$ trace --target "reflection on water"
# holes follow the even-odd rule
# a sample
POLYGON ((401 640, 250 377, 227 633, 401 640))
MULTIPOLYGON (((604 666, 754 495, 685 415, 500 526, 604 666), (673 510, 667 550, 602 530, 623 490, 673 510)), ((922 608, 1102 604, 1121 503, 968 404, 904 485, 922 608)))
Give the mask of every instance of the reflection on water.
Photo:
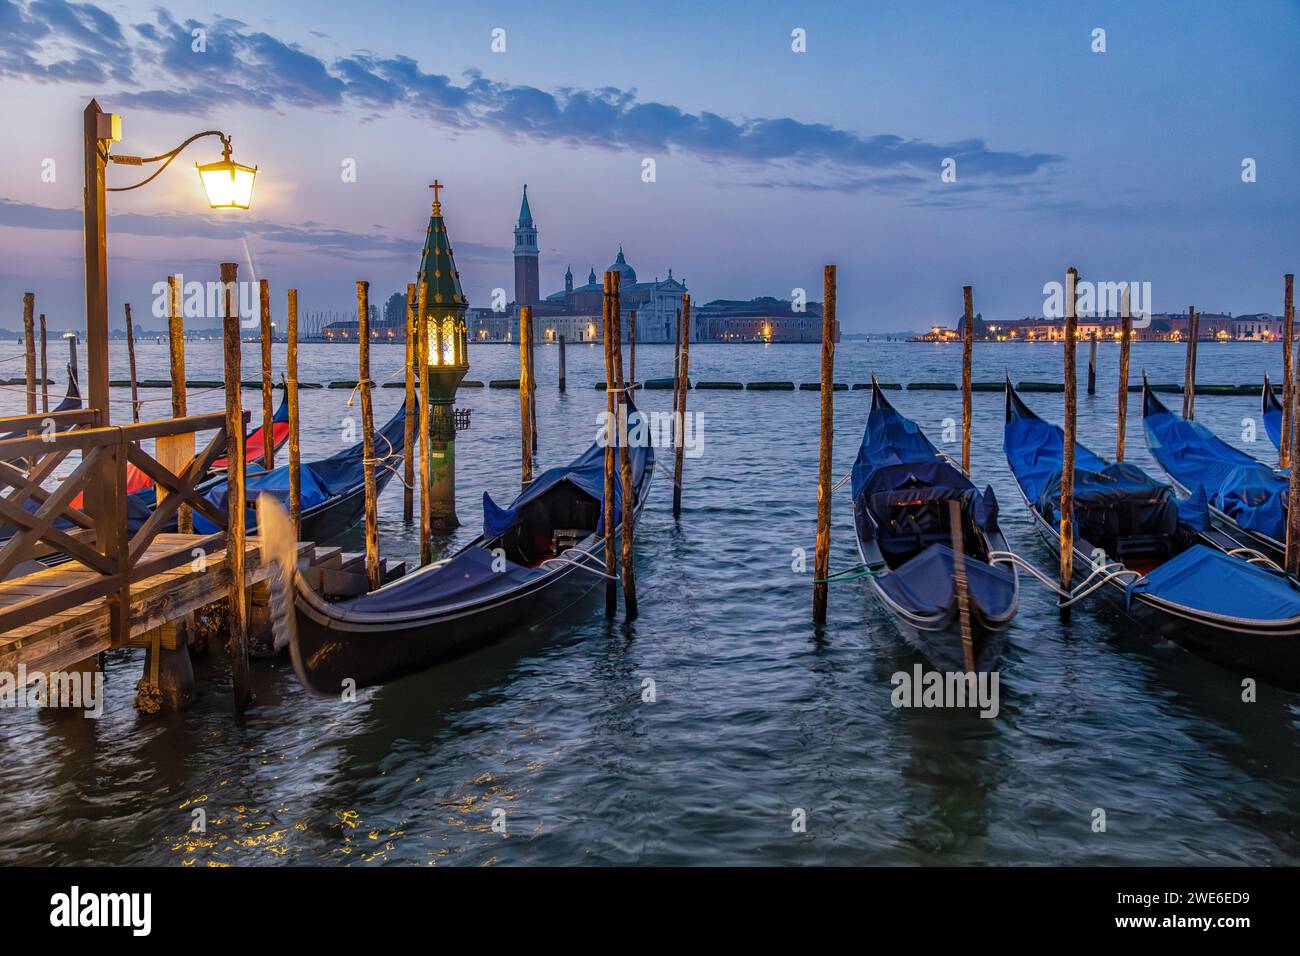
MULTIPOLYGON (((817 394, 694 392, 688 406, 704 415, 704 456, 687 462, 682 521, 672 521, 670 481, 658 480, 638 533, 639 620, 605 622, 598 593, 559 623, 515 629, 483 652, 344 703, 308 697, 284 660, 253 664, 258 707, 235 721, 227 662, 219 656, 198 663, 199 702, 189 714, 142 719, 131 707, 141 652, 108 654, 106 715, 99 722, 0 711, 5 770, 0 789, 0 862, 207 865, 298 863, 456 865, 607 863, 1293 863, 1300 859, 1300 710, 1295 696, 1260 685, 1258 703, 1242 703, 1240 678, 1145 635, 1105 606, 1081 608, 1063 625, 1045 591, 1027 586, 1002 669, 1000 716, 892 708, 890 676, 917 661, 860 581, 834 587, 826 630, 810 627, 810 576, 792 572, 796 549, 814 546, 817 394), (1096 810, 1105 811, 1106 832, 1092 830, 1096 810), (791 827, 802 810, 807 832, 791 827)), ((518 397, 510 391, 462 389, 474 425, 458 439, 458 508, 464 526, 437 549, 455 548, 475 536, 483 490, 506 502, 518 489, 518 397)), ((566 461, 592 441, 603 404, 601 356, 593 347, 570 346, 567 395, 555 393, 555 349, 538 348, 541 467, 566 461)), ((1041 565, 1050 565, 1001 457, 1001 395, 975 394, 975 480, 994 485, 1010 543, 1041 565)), ((959 380, 957 347, 844 342, 836 353, 840 381, 959 380)), ((694 379, 816 381, 817 347, 694 346, 694 379)), ((975 380, 1059 378, 1060 348, 1046 345, 978 346, 975 380)), ((1203 344, 1203 381, 1250 383, 1281 370, 1277 347, 1203 344)), ((304 391, 303 454, 324 457, 345 442, 346 390, 304 391)), ((1114 450, 1115 347, 1101 345, 1098 396, 1081 398, 1079 436, 1103 456, 1114 450)), ((1266 460, 1275 452, 1265 441, 1243 444, 1243 419, 1258 417, 1258 398, 1201 398, 1197 417, 1236 445, 1266 460)), ((836 475, 850 469, 870 404, 867 391, 836 394, 836 475)), ((958 393, 900 392, 894 402, 939 441, 945 419, 961 420, 958 393)), ((392 557, 415 558, 419 542, 401 519, 401 484, 391 482, 379 507, 384 552, 392 557)), ((303 379, 327 382, 355 377, 355 353, 341 346, 303 346, 303 379)), ((1134 381, 1145 366, 1156 382, 1182 379, 1181 348, 1141 343, 1134 349, 1134 381)), ((513 378, 515 349, 473 345, 471 379, 513 378)), ((833 568, 856 562, 847 489, 835 498, 833 568)), ((138 346, 141 379, 166 377, 166 347, 147 340, 138 346)), ((637 364, 646 378, 670 374, 672 348, 642 347, 637 364)), ((219 343, 191 343, 189 367, 206 376, 221 366, 219 343)), ((1135 400, 1130 408, 1129 459, 1152 469, 1135 400)), ((402 348, 378 346, 372 352, 377 381, 399 370, 402 348)), ((400 389, 377 390, 375 418, 383 421, 401 402, 400 389)), ((1028 395, 1038 412, 1059 420, 1060 395, 1028 395)), ((167 391, 146 390, 145 415, 166 413, 167 391)), ((219 392, 192 395, 192 412, 220 409, 219 392)), ((639 400, 648 409, 668 409, 672 393, 650 391, 639 400)), ((125 377, 125 351, 114 343, 114 377, 125 377)), ((13 414, 19 397, 4 392, 0 410, 13 414)))

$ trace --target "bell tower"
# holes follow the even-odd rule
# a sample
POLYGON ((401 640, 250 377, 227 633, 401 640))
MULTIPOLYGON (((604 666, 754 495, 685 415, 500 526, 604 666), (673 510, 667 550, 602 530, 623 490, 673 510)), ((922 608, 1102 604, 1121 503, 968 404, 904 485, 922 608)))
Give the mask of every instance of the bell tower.
POLYGON ((521 306, 532 306, 538 304, 540 300, 538 265, 539 250, 537 241, 538 233, 533 221, 527 195, 527 187, 525 183, 518 222, 514 230, 515 298, 516 303, 521 306))

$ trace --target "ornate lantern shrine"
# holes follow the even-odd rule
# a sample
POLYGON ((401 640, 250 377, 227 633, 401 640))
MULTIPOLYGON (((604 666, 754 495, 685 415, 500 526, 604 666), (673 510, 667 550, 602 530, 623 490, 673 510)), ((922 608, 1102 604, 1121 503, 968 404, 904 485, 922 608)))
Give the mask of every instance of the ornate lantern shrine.
POLYGON ((468 370, 466 303, 442 214, 439 193, 445 186, 436 180, 431 186, 435 194, 417 282, 427 284, 423 321, 426 328, 427 353, 423 358, 428 367, 430 418, 431 525, 435 530, 450 531, 460 525, 455 510, 455 437, 458 421, 454 403, 458 388, 468 370))

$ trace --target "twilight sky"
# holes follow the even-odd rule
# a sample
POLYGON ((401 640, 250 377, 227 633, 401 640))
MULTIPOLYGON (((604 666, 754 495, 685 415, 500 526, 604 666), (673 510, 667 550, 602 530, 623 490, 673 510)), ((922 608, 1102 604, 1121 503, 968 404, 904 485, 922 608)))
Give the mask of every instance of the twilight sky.
MULTIPOLYGON (((297 285, 304 310, 355 308, 354 279, 370 279, 375 302, 414 279, 434 176, 446 183, 444 210, 469 303, 486 307, 496 286, 512 297, 511 233, 525 181, 540 234, 543 295, 559 288, 569 263, 580 281, 611 263, 620 242, 643 280, 674 270, 700 301, 807 290, 819 300, 822 263, 839 264, 840 317, 846 331, 885 331, 954 321, 965 282, 988 319, 1041 314, 1044 286, 1075 264, 1087 280, 1152 282, 1154 310, 1281 311, 1282 273, 1300 269, 1300 112, 1295 105, 1300 4, 1292 2, 936 2, 845 10, 842 3, 322 3, 303 0, 139 3, 0 0, 0 120, 6 133, 0 184, 0 328, 20 328, 21 292, 31 290, 54 328, 83 326, 81 112, 91 95, 124 119, 120 153, 159 154, 206 127, 231 133, 236 160, 261 166, 250 212, 208 212, 192 164, 220 158, 216 139, 200 140, 144 190, 109 195, 110 314, 116 327, 126 300, 148 327, 152 285, 172 272, 213 280, 220 260, 270 280, 278 313, 286 287, 297 285), (806 30, 806 53, 791 51, 793 29, 806 30), (1255 160, 1258 181, 1242 182, 1243 159, 1255 160), (956 182, 941 181, 944 159, 955 159, 956 182), (1094 28, 1105 29, 1105 53, 1092 52, 1094 28), (643 182, 643 160, 655 160, 655 182, 643 182), (494 29, 504 29, 505 52, 492 51, 494 29), (204 30, 206 50, 195 52, 193 30, 204 30), (355 161, 355 182, 343 181, 346 161, 355 161)), ((130 185, 140 169, 112 166, 109 185, 130 185)))

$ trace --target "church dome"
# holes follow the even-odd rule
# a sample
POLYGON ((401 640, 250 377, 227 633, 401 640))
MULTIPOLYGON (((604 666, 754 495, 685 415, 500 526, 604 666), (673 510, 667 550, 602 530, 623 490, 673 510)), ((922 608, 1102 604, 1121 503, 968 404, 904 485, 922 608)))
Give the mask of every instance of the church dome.
POLYGON ((620 285, 631 285, 637 282, 636 272, 626 261, 621 245, 616 258, 606 271, 617 271, 621 273, 620 285))

